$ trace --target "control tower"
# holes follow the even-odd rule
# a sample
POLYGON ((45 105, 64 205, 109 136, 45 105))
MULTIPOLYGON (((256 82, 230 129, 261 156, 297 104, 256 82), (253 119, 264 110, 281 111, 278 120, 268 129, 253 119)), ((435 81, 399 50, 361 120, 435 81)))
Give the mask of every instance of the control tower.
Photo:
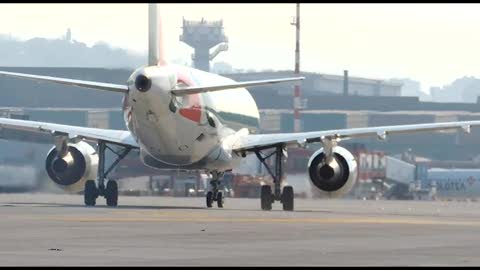
POLYGON ((195 68, 209 72, 209 64, 219 53, 228 49, 228 38, 224 35, 223 20, 207 22, 202 17, 202 21, 188 21, 183 18, 183 33, 180 37, 180 40, 196 50, 192 56, 193 63, 195 68), (210 49, 216 46, 218 47, 210 54, 210 49))

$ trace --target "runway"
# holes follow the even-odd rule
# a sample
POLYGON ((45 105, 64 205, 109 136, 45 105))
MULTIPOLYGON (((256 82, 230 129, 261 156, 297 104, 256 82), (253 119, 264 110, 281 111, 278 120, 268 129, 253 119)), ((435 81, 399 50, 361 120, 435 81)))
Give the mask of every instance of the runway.
POLYGON ((0 194, 0 265, 31 266, 137 265, 184 266, 313 266, 399 265, 480 265, 480 202, 380 201, 295 199, 295 212, 283 212, 280 204, 275 203, 271 212, 261 211, 259 199, 239 199, 227 198, 225 209, 205 209, 204 198, 134 197, 120 196, 118 208, 107 208, 103 199, 99 198, 95 207, 83 207, 83 197, 74 195, 32 194, 0 194))

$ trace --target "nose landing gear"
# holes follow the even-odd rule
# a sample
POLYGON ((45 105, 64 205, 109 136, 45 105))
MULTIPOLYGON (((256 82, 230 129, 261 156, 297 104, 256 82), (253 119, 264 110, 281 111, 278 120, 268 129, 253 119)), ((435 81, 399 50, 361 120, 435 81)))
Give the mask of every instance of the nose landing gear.
POLYGON ((218 172, 214 171, 213 173, 212 171, 212 179, 210 182, 211 188, 212 186, 212 191, 209 191, 206 196, 206 204, 209 209, 213 206, 213 202, 216 201, 217 203, 217 207, 219 208, 223 208, 224 202, 224 198, 223 194, 219 189, 220 183, 219 179, 223 176, 223 173, 218 172))

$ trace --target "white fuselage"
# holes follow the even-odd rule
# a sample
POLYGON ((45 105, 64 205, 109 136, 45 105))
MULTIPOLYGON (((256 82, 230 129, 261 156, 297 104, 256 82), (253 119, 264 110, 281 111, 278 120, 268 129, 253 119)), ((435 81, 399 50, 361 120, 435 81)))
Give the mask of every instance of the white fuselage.
POLYGON ((129 90, 124 98, 123 107, 126 124, 140 146, 140 153, 142 161, 149 166, 162 169, 180 169, 193 170, 197 169, 214 170, 231 170, 240 157, 230 151, 230 146, 233 142, 232 137, 254 132, 259 128, 259 113, 255 101, 248 91, 244 88, 226 91, 221 91, 178 96, 173 95, 170 90, 183 87, 205 85, 211 85, 234 82, 233 80, 214 74, 190 68, 171 65, 165 66, 153 66, 137 69, 131 76, 127 82, 129 90), (146 91, 140 91, 135 84, 135 79, 141 75, 148 77, 151 81, 151 87, 146 91))

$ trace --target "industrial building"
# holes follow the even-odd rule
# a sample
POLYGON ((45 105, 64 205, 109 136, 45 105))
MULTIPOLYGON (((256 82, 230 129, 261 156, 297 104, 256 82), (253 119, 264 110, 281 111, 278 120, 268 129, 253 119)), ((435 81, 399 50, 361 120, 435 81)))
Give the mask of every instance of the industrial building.
MULTIPOLYGON (((344 87, 344 82, 345 76, 307 72, 302 72, 298 75, 305 77, 301 84, 303 95, 312 96, 376 96, 397 97, 401 96, 402 84, 385 80, 347 76, 348 84, 347 90, 344 87)), ((278 78, 295 76, 292 71, 276 71, 274 72, 237 73, 222 74, 220 75, 239 81, 278 78)), ((284 84, 275 86, 276 93, 282 96, 293 96, 293 87, 284 84)), ((264 89, 270 89, 273 87, 267 86, 259 86, 252 91, 257 92, 264 92, 264 89)))

